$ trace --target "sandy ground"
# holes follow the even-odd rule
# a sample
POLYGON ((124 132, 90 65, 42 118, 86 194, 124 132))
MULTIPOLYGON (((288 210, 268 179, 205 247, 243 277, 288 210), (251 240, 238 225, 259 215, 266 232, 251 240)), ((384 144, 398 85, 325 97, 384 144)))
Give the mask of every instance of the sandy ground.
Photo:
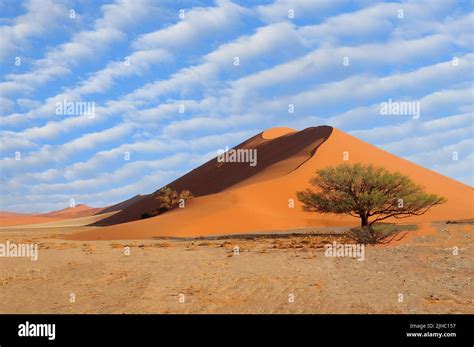
POLYGON ((39 223, 27 225, 18 225, 4 226, 0 226, 0 233, 2 230, 15 229, 32 229, 55 228, 78 227, 85 226, 101 220, 105 218, 109 217, 117 213, 117 210, 112 212, 104 213, 97 215, 63 220, 55 221, 44 223, 39 223))
POLYGON ((473 269, 474 255, 472 240, 474 229, 473 224, 426 224, 400 242, 390 245, 366 246, 364 261, 351 258, 330 258, 324 256, 324 244, 334 240, 345 241, 337 236, 319 236, 263 237, 242 239, 192 240, 153 239, 130 241, 73 241, 60 239, 61 235, 72 233, 88 227, 44 229, 4 229, 0 231, 0 242, 31 242, 39 244, 39 257, 36 262, 26 258, 0 258, 0 313, 474 313, 473 269), (453 255, 453 247, 458 247, 459 255, 453 255), (130 255, 125 255, 126 246, 130 246, 130 255), (70 302, 71 294, 75 294, 75 302, 70 302), (237 245, 241 253, 233 254, 237 245))

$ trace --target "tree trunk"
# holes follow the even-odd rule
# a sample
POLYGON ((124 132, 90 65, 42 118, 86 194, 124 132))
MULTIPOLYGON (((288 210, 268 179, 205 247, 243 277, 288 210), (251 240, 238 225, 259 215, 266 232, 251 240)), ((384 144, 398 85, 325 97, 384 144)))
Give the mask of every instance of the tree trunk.
POLYGON ((365 215, 360 215, 361 221, 361 227, 363 228, 367 226, 368 226, 368 217, 365 215))

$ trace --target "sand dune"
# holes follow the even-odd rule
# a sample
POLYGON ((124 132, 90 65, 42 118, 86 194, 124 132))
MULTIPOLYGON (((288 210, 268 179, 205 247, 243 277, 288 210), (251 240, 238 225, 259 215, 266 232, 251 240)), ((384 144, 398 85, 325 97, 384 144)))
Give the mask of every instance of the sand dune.
POLYGON ((274 127, 276 128, 271 128, 261 133, 261 137, 264 139, 269 140, 274 139, 281 136, 296 132, 296 130, 291 128, 285 127, 274 127))
POLYGON ((0 214, 0 227, 20 225, 26 225, 42 223, 46 223, 91 216, 98 213, 104 209, 102 208, 95 208, 82 204, 76 206, 41 214, 21 214, 2 211, 0 214))
POLYGON ((24 225, 6 226, 0 227, 0 229, 22 229, 26 228, 30 229, 49 228, 55 228, 76 227, 85 226, 94 223, 110 216, 118 212, 119 211, 113 211, 111 212, 105 213, 89 216, 84 217, 61 220, 56 220, 48 222, 40 223, 36 223, 29 225, 24 225))
MULTIPOLYGON (((190 189, 192 183, 204 186, 196 192, 201 196, 188 202, 185 209, 177 209, 156 217, 96 229, 70 236, 70 238, 83 240, 102 239, 124 239, 149 238, 163 236, 191 236, 242 233, 258 231, 294 229, 315 226, 357 225, 359 220, 351 217, 336 215, 324 215, 302 211, 294 193, 309 186, 308 182, 317 169, 344 163, 343 156, 347 150, 349 157, 349 163, 368 163, 382 166, 391 171, 398 171, 408 175, 417 183, 425 187, 428 192, 440 194, 448 199, 447 203, 434 208, 425 215, 404 219, 404 222, 422 222, 452 219, 473 218, 473 192, 471 187, 441 175, 393 155, 338 130, 327 127, 316 127, 297 132, 271 130, 258 135, 238 146, 240 148, 258 148, 259 169, 253 171, 233 163, 225 163, 220 168, 214 159, 172 183, 180 189, 190 189), (289 199, 294 199, 295 204, 294 208, 289 207, 289 199), (223 178, 224 182, 215 182, 219 178, 223 178), (226 172, 222 177, 217 172, 226 172)), ((130 217, 138 215, 142 211, 126 211, 130 217)), ((128 208, 144 208, 139 203, 128 208)))
POLYGON ((84 204, 79 204, 74 207, 69 207, 64 209, 43 214, 40 216, 49 217, 56 217, 60 218, 65 219, 77 218, 90 216, 101 212, 104 208, 95 208, 88 206, 84 204))
POLYGON ((57 220, 59 219, 52 217, 43 217, 40 215, 21 214, 9 213, 2 213, 0 216, 0 226, 10 226, 30 224, 39 223, 44 223, 57 220))
POLYGON ((31 216, 31 214, 22 213, 18 213, 5 211, 0 211, 0 218, 16 217, 25 216, 31 216))
MULTIPOLYGON (((247 163, 218 163, 215 158, 167 185, 178 191, 185 189, 189 190, 197 197, 218 193, 224 190, 247 184, 263 181, 290 173, 311 157, 314 152, 329 136, 332 128, 324 127, 311 128, 298 132, 288 128, 277 128, 266 131, 251 138, 235 147, 237 149, 258 149, 258 162, 256 166, 251 166, 247 163)), ((157 207, 155 197, 151 194, 145 196, 112 217, 103 220, 97 225, 112 225, 141 219, 144 213, 150 213, 157 207)))
POLYGON ((146 196, 144 195, 137 195, 135 196, 119 203, 102 209, 97 213, 95 214, 101 214, 115 211, 118 212, 125 209, 141 200, 146 196))

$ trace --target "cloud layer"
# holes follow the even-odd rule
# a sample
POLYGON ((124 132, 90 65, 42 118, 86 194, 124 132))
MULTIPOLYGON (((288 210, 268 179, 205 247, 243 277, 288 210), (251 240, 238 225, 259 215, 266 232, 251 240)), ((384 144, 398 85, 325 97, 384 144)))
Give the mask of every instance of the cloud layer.
POLYGON ((113 204, 137 194, 151 192, 215 155, 218 149, 233 146, 268 127, 288 126, 300 129, 325 124, 332 125, 395 154, 465 183, 473 185, 473 103, 474 39, 472 30, 474 15, 469 2, 433 1, 406 1, 398 2, 279 0, 262 2, 229 0, 185 2, 140 0, 123 0, 95 5, 65 0, 50 2, 31 0, 18 4, 3 4, 0 32, 0 58, 3 68, 0 83, 0 154, 1 188, 0 210, 36 212, 67 207, 70 199, 96 206, 113 204), (420 117, 416 119, 410 115, 381 116, 380 104, 389 101, 420 103, 420 117), (94 105, 93 117, 77 112, 57 114, 57 102, 94 105))

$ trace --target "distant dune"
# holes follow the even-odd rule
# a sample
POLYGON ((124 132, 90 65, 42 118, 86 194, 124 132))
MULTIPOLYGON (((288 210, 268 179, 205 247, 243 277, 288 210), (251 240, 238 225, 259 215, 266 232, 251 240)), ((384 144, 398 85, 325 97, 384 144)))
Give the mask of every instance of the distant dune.
POLYGON ((74 207, 71 207, 56 211, 40 214, 23 214, 8 212, 0 212, 0 227, 5 226, 26 225, 42 223, 46 223, 64 220, 91 216, 100 212, 104 208, 94 208, 83 204, 80 204, 74 207))
POLYGON ((15 229, 24 229, 25 227, 29 229, 39 229, 44 228, 49 229, 54 228, 77 227, 86 226, 101 220, 108 217, 118 212, 116 211, 106 213, 98 214, 90 216, 60 220, 56 220, 47 222, 36 223, 27 225, 23 225, 5 226, 2 228, 15 229))
POLYGON ((42 223, 57 220, 53 217, 41 217, 41 215, 36 214, 16 213, 4 211, 0 211, 0 226, 8 226, 28 224, 38 223, 42 223))
POLYGON ((74 207, 71 207, 56 211, 43 214, 41 216, 48 217, 57 217, 65 219, 85 217, 93 215, 101 212, 104 208, 95 208, 88 206, 84 204, 79 204, 74 207))
POLYGON ((20 213, 17 213, 5 211, 0 211, 0 218, 18 217, 25 216, 29 216, 33 214, 20 213))
POLYGON ((186 208, 174 210, 156 217, 139 220, 141 215, 155 208, 156 204, 152 195, 148 195, 116 214, 101 221, 112 225, 69 236, 68 238, 82 240, 105 239, 132 239, 168 236, 198 236, 294 229, 315 226, 357 225, 359 220, 348 216, 315 214, 303 212, 294 192, 309 187, 308 181, 318 169, 347 162, 343 160, 344 152, 348 152, 350 163, 366 163, 384 167, 390 171, 397 171, 409 176, 417 183, 425 187, 428 192, 438 194, 447 198, 448 202, 434 208, 424 215, 405 219, 404 222, 420 222, 473 218, 473 191, 471 187, 446 177, 391 154, 327 125, 298 131, 286 128, 270 129, 249 139, 235 148, 258 149, 258 166, 252 167, 247 163, 219 163, 215 158, 168 185, 177 190, 188 189, 198 197, 186 203, 186 208), (289 199, 294 201, 294 208, 289 207, 289 199))

